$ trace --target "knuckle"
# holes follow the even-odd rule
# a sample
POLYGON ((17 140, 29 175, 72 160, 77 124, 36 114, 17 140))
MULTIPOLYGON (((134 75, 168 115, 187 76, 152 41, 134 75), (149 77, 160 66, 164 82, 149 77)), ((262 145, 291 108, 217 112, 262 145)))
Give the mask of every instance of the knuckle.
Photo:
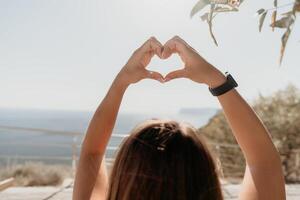
POLYGON ((179 40, 181 38, 177 35, 176 35, 172 38, 175 40, 179 40))
POLYGON ((149 40, 154 41, 157 39, 153 36, 152 35, 149 39, 149 40))
POLYGON ((155 38, 153 37, 151 37, 147 40, 150 42, 154 42, 155 40, 155 38))

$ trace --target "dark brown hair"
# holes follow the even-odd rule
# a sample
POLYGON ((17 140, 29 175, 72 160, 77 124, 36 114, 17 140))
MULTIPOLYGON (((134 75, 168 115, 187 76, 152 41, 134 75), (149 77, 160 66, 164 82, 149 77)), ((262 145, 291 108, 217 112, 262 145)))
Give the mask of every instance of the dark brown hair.
POLYGON ((110 183, 107 200, 203 200, 221 200, 223 199, 216 166, 212 157, 208 149, 201 138, 197 134, 197 130, 190 125, 184 124, 179 124, 178 122, 161 120, 153 119, 155 120, 149 120, 137 126, 128 137, 124 140, 116 157, 110 176, 110 183))

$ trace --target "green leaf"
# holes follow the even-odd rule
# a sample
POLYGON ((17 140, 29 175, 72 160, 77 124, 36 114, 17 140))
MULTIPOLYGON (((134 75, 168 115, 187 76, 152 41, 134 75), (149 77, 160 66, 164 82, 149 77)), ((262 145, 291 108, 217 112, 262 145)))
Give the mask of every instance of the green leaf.
POLYGON ((206 13, 204 14, 200 17, 202 21, 207 21, 208 19, 209 13, 206 13))
POLYGON ((231 3, 229 1, 231 0, 210 0, 210 3, 213 4, 224 4, 225 5, 231 3))
POLYGON ((282 62, 285 51, 286 45, 289 38, 291 32, 291 28, 289 26, 286 31, 282 37, 281 40, 282 44, 280 54, 280 65, 282 62))
POLYGON ((209 4, 210 4, 210 1, 208 0, 199 0, 195 5, 191 11, 190 16, 191 17, 192 17, 197 13, 203 9, 203 8, 209 4))
POLYGON ((294 5, 293 10, 294 13, 299 12, 300 12, 300 0, 296 1, 295 1, 294 5))
POLYGON ((274 12, 273 10, 271 22, 272 31, 274 31, 275 27, 275 25, 277 14, 277 10, 275 10, 274 12))
POLYGON ((258 15, 259 15, 265 12, 266 10, 262 8, 257 11, 258 15))
POLYGON ((215 8, 214 12, 220 13, 221 12, 236 12, 239 10, 237 8, 229 7, 221 6, 219 6, 215 8))
POLYGON ((261 32, 265 18, 267 14, 267 11, 265 11, 261 16, 259 22, 259 32, 261 32))
POLYGON ((292 15, 290 15, 286 17, 282 17, 282 18, 278 20, 273 22, 270 26, 272 27, 283 28, 287 28, 291 26, 294 22, 294 17, 293 19, 292 15))

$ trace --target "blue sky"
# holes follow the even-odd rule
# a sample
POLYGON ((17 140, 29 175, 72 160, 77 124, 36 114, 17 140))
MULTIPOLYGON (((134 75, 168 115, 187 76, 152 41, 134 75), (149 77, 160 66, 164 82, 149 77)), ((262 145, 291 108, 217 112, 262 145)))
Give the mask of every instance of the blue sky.
MULTIPOLYGON (((273 33, 267 25, 263 29, 263 33, 258 32, 258 18, 253 17, 255 11, 262 7, 272 7, 272 0, 262 1, 257 0, 245 1, 239 13, 225 14, 216 18, 214 26, 215 34, 219 42, 219 48, 215 47, 208 33, 207 25, 200 20, 198 15, 191 19, 188 14, 197 0, 124 0, 120 1, 114 0, 105 1, 95 0, 84 1, 74 0, 25 0, 0 0, 0 108, 22 108, 80 110, 91 110, 95 109, 105 94, 114 77, 122 67, 135 49, 151 36, 155 36, 163 43, 175 35, 181 36, 205 57, 209 61, 223 71, 229 70, 239 83, 239 90, 245 98, 251 101, 260 93, 269 94, 292 83, 300 88, 300 68, 299 64, 300 40, 299 19, 289 41, 285 57, 281 68, 278 64, 280 46, 281 30, 277 30, 273 33)), ((182 107, 219 107, 217 100, 209 94, 206 86, 182 79, 173 81, 162 85, 151 80, 145 80, 129 88, 125 95, 121 110, 128 112, 175 112, 182 107)), ((182 66, 180 59, 175 55, 165 62, 154 58, 148 69, 157 70, 164 74, 182 66)))

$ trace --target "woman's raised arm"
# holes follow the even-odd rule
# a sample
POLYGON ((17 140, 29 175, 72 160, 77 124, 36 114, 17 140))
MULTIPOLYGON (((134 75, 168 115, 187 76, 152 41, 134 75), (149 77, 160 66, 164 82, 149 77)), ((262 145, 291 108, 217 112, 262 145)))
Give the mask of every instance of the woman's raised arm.
POLYGON ((233 131, 234 135, 244 154, 247 163, 243 183, 243 187, 239 198, 248 200, 257 199, 285 200, 285 186, 280 157, 271 139, 267 130, 253 110, 239 94, 236 90, 232 90, 218 97, 220 104, 221 104, 228 122, 233 131))
MULTIPOLYGON (((238 143, 241 148, 247 163, 243 184, 242 192, 240 194, 240 199, 245 200, 255 200, 259 199, 264 200, 270 199, 275 200, 285 200, 285 186, 280 157, 272 141, 266 128, 252 109, 247 103, 239 94, 235 89, 234 89, 218 97, 220 103, 231 128, 238 143)), ((196 82, 205 84, 212 88, 222 85, 226 80, 225 76, 218 70, 203 59, 198 53, 179 37, 175 37, 164 44, 163 58, 168 58, 172 53, 177 52, 181 57, 185 65, 183 69, 172 72, 167 75, 166 79, 169 80, 176 78, 188 78, 196 82)))
POLYGON ((108 178, 106 170, 104 156, 107 145, 112 133, 123 96, 128 86, 141 80, 147 78, 154 79, 162 82, 163 78, 162 75, 156 72, 149 71, 145 69, 149 63, 154 54, 161 56, 162 45, 154 38, 151 38, 144 43, 141 47, 134 52, 132 56, 116 77, 105 97, 96 111, 90 123, 84 140, 82 146, 81 153, 74 186, 73 199, 75 200, 98 199, 98 200, 105 199, 108 186, 108 178))

